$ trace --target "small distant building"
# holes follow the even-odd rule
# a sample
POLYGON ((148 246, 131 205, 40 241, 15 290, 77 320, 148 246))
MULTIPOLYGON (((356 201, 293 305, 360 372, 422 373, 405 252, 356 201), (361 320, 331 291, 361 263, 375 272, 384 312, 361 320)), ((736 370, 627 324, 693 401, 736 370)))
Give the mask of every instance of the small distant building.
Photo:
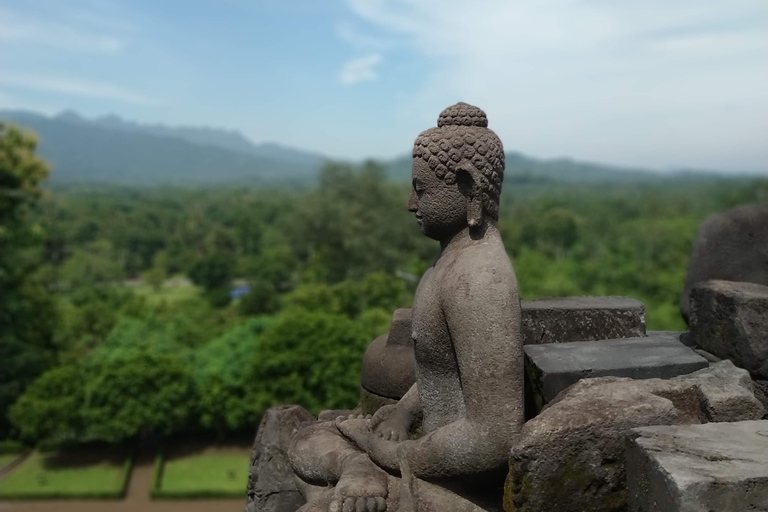
POLYGON ((233 300, 238 299, 250 293, 251 289, 250 285, 245 284, 245 285, 236 286, 230 290, 230 298, 233 300))

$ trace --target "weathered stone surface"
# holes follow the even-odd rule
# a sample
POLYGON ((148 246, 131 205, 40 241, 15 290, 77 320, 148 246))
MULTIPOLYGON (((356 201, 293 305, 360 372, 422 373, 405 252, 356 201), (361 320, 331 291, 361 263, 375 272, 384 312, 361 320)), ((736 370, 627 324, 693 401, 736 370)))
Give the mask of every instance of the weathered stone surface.
POLYGON ((412 309, 397 309, 394 314, 388 334, 378 337, 369 345, 363 360, 361 376, 361 386, 370 393, 384 398, 397 399, 401 398, 415 382, 414 366, 414 352, 412 336, 412 309))
POLYGON ((363 387, 361 385, 360 392, 360 403, 359 405, 361 413, 366 415, 373 414, 381 408, 381 407, 397 403, 397 399, 390 398, 374 394, 368 391, 363 387))
POLYGON ((743 421, 733 423, 711 423, 700 425, 672 426, 652 426, 634 429, 627 443, 627 482, 631 512, 768 511, 768 421, 743 421))
POLYGON ((709 281, 700 284, 693 288, 690 298, 690 312, 691 338, 699 347, 721 359, 729 359, 739 366, 748 370, 754 378, 768 379, 768 286, 742 282, 720 281, 709 281))
POLYGON ((752 383, 747 372, 726 360, 693 373, 667 380, 658 379, 636 380, 614 377, 583 379, 560 394, 535 418, 527 422, 512 443, 510 469, 505 489, 504 509, 508 512, 541 512, 555 510, 559 512, 614 511, 626 510, 627 502, 626 475, 624 458, 625 438, 632 428, 653 425, 689 424, 760 419, 763 415, 763 408, 752 393, 752 383))
POLYGON ((746 282, 768 285, 768 203, 763 203, 741 207, 709 217, 700 226, 693 246, 686 283, 681 298, 681 312, 685 320, 689 320, 689 299, 691 290, 699 283, 710 280, 724 280, 746 282))
POLYGON ((588 341, 645 336, 645 307, 638 301, 624 297, 566 297, 522 302, 523 320, 523 337, 526 345, 580 341, 588 341))
MULTIPOLYGON (((521 302, 524 345, 635 337, 645 335, 645 310, 641 302, 624 297, 569 297, 521 302)), ((412 333, 412 313, 410 309, 400 309, 395 312, 389 333, 374 340, 366 351, 361 372, 361 399, 365 413, 373 414, 381 405, 400 399, 415 381, 412 333)))
POLYGON ((644 337, 584 342, 556 343, 537 345, 529 345, 524 348, 526 356, 526 392, 530 394, 537 411, 563 390, 580 380, 586 378, 610 376, 638 379, 659 378, 669 378, 690 373, 708 366, 707 360, 679 342, 679 333, 658 333, 644 337))
POLYGON ((351 415, 359 412, 355 410, 341 409, 333 409, 331 410, 324 410, 319 413, 317 417, 318 421, 331 421, 335 420, 339 417, 347 417, 351 415))
POLYGON ((293 405, 270 408, 265 412, 256 435, 252 451, 247 489, 246 512, 295 512, 305 501, 296 488, 293 470, 288 460, 287 451, 291 439, 301 427, 315 421, 314 416, 302 407, 293 405))
POLYGON ((761 402, 766 412, 764 419, 768 419, 768 380, 754 380, 753 382, 755 393, 756 398, 761 402))

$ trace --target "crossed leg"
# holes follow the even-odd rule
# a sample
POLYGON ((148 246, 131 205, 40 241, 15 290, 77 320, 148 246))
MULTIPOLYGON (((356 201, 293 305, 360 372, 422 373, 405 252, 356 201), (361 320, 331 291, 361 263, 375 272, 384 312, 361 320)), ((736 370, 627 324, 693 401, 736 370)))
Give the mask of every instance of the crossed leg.
POLYGON ((387 508, 388 485, 388 475, 371 461, 368 455, 341 434, 333 422, 323 422, 310 425, 299 431, 292 440, 289 450, 290 461, 299 480, 298 487, 308 502, 300 511, 304 512, 381 512, 387 508), (335 485, 333 489, 328 488, 335 485))

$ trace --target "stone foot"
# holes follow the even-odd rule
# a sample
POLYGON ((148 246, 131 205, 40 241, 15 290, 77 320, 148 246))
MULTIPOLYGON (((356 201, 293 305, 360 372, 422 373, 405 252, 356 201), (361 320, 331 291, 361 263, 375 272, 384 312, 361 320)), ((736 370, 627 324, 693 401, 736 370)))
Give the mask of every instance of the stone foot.
POLYGON ((349 419, 341 417, 336 420, 335 425, 336 427, 343 436, 353 442, 362 450, 367 451, 368 447, 368 439, 371 434, 371 431, 369 427, 369 422, 367 418, 357 417, 350 417, 349 419))
POLYGON ((381 512, 387 509, 386 499, 388 492, 388 481, 387 474, 373 463, 366 454, 356 454, 345 461, 342 474, 334 490, 334 497, 328 509, 329 512, 381 512))

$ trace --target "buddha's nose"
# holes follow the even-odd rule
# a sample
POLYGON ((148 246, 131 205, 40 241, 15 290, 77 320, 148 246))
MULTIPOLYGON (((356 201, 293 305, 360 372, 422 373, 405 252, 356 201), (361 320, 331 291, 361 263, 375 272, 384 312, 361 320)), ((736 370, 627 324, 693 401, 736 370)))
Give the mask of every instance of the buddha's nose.
POLYGON ((408 210, 415 213, 417 211, 418 207, 417 197, 415 191, 416 190, 411 190, 411 191, 407 205, 408 210))

